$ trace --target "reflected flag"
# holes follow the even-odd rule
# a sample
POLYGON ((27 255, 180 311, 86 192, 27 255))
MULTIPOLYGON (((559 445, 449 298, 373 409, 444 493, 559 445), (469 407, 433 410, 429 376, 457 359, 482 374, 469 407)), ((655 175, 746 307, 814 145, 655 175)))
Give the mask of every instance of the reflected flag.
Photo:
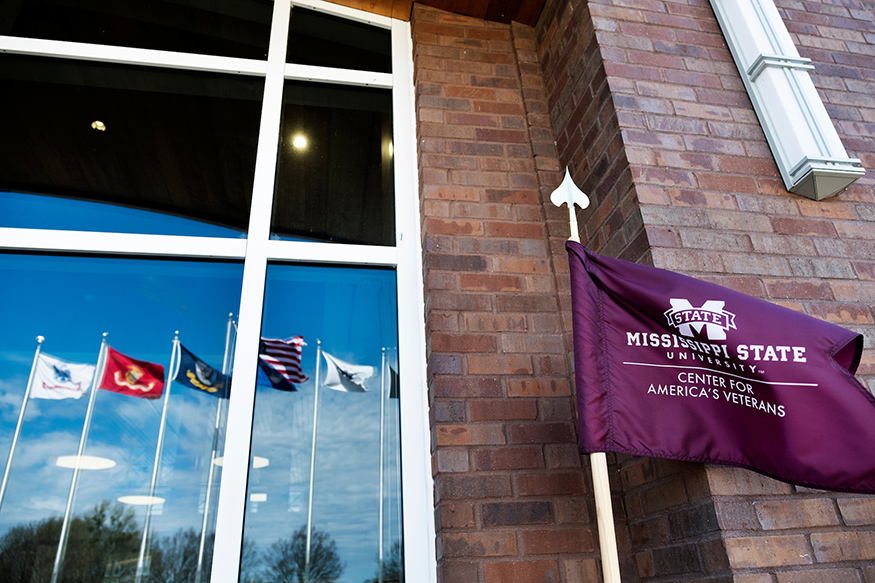
POLYGON ((108 347, 105 366, 99 388, 113 392, 140 398, 153 399, 160 398, 163 391, 165 375, 163 366, 159 364, 132 358, 108 347))
POLYGON ((173 380, 184 386, 222 398, 228 398, 230 385, 230 377, 213 368, 180 344, 179 365, 173 380))
POLYGON ((296 336, 285 340, 262 337, 259 352, 259 367, 264 372, 274 389, 286 391, 296 391, 295 383, 307 382, 308 378, 301 369, 301 354, 304 341, 302 336, 296 336))
POLYGON ((370 366, 350 364, 339 359, 323 351, 322 353, 327 363, 325 378, 323 383, 326 387, 336 390, 346 392, 366 392, 367 388, 364 385, 367 380, 375 374, 375 367, 370 366))
POLYGON ((389 373, 389 393, 388 397, 391 399, 399 399, 400 395, 400 380, 399 373, 390 366, 388 367, 389 373))
POLYGON ((77 399, 83 396, 91 386, 95 370, 95 365, 68 362, 41 352, 38 359, 33 382, 30 393, 31 398, 56 400, 73 398, 77 399))

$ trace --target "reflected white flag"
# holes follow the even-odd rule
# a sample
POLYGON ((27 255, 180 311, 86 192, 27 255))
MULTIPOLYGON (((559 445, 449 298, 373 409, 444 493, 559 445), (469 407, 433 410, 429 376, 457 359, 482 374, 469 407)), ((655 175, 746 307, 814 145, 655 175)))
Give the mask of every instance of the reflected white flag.
POLYGON ((68 362, 41 352, 38 358, 34 379, 30 394, 31 398, 56 400, 73 398, 77 399, 85 395, 91 385, 96 367, 89 364, 83 364, 68 362))
POLYGON ((327 363, 325 378, 323 384, 327 387, 335 390, 347 392, 363 392, 367 391, 364 384, 367 380, 375 374, 375 368, 370 366, 350 364, 334 357, 328 353, 323 351, 322 353, 327 363))

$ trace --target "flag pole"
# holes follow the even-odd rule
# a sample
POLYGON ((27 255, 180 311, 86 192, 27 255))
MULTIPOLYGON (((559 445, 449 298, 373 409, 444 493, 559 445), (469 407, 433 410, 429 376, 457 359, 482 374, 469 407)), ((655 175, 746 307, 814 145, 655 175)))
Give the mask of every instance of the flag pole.
POLYGON ((89 430, 98 388, 98 380, 104 372, 107 342, 106 338, 108 333, 104 332, 91 385, 91 392, 75 461, 73 474, 63 521, 51 579, 51 583, 57 583, 63 566, 63 561, 68 539, 70 518, 77 488, 82 457, 89 430))
POLYGON ((383 555, 384 551, 383 538, 383 518, 384 502, 383 498, 384 478, 383 474, 384 470, 384 430, 386 382, 386 350, 384 346, 382 349, 381 372, 380 415, 380 435, 379 458, 379 484, 378 539, 378 583, 383 583, 383 565, 384 559, 383 555))
POLYGON ((171 360, 164 392, 164 400, 155 455, 153 463, 153 468, 150 485, 149 498, 146 507, 143 532, 139 552, 135 577, 135 583, 141 583, 143 576, 146 549, 150 534, 151 513, 162 452, 168 407, 172 383, 176 373, 175 367, 178 363, 179 346, 178 331, 176 331, 172 344, 171 360))
MULTIPOLYGON (((618 554, 612 507, 608 470, 605 452, 590 453, 590 460, 595 501, 604 581, 608 583, 621 583, 618 554)), ((582 210, 589 206, 589 198, 574 183, 566 166, 565 178, 551 195, 551 202, 557 207, 565 203, 568 207, 570 235, 569 240, 580 243, 579 230, 574 205, 577 204, 582 210)))
POLYGON ((317 426, 317 419, 319 388, 320 374, 321 341, 317 339, 316 365, 314 399, 313 427, 311 451, 311 463, 309 481, 309 492, 306 541, 305 567, 304 580, 305 583, 310 583, 310 560, 311 550, 312 516, 313 510, 315 461, 317 426))
POLYGON ((41 345, 44 340, 44 336, 37 336, 37 345, 23 400, 21 406, 17 423, 10 448, 4 473, 0 487, 0 509, 2 505, 4 499, 13 458, 22 427, 26 406, 28 402, 41 348, 41 345))
MULTIPOLYGON (((194 583, 201 583, 203 568, 203 561, 205 549, 205 541, 211 501, 211 494, 214 478, 216 455, 217 451, 222 407, 224 399, 219 397, 216 410, 213 441, 208 476, 207 488, 205 495, 203 518, 199 546, 198 559, 194 583)), ((222 374, 228 376, 230 369, 230 342, 233 323, 233 313, 229 313, 226 331, 225 348, 222 366, 222 374)))

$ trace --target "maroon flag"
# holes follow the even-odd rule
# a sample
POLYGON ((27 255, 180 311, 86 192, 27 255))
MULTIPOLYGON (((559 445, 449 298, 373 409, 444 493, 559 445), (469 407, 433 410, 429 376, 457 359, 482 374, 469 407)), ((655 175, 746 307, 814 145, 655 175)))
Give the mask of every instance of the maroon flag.
POLYGON ((713 284, 668 271, 596 255, 578 244, 568 241, 572 294, 576 377, 581 452, 613 451, 630 454, 744 467, 782 480, 815 488, 875 494, 875 399, 854 377, 862 352, 862 336, 829 323, 713 284))

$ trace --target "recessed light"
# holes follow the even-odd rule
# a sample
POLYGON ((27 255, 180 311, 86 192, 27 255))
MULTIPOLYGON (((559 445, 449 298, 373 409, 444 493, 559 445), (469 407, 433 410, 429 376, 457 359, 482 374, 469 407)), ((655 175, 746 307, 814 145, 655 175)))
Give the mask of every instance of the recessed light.
POLYGON ((164 503, 165 499, 161 497, 141 495, 130 495, 128 496, 122 496, 117 498, 118 501, 124 504, 135 505, 151 505, 164 503))
POLYGON ((91 123, 91 127, 96 130, 101 131, 106 131, 106 126, 102 121, 96 120, 91 123))
MULTIPOLYGON (((79 460, 79 469, 95 470, 108 469, 117 465, 115 461, 110 459, 96 456, 83 455, 79 460)), ((72 469, 76 467, 76 461, 78 456, 74 455, 59 456, 56 461, 56 466, 72 469)))
POLYGON ((299 134, 293 137, 292 145, 297 149, 301 150, 307 147, 307 140, 304 136, 299 134))

